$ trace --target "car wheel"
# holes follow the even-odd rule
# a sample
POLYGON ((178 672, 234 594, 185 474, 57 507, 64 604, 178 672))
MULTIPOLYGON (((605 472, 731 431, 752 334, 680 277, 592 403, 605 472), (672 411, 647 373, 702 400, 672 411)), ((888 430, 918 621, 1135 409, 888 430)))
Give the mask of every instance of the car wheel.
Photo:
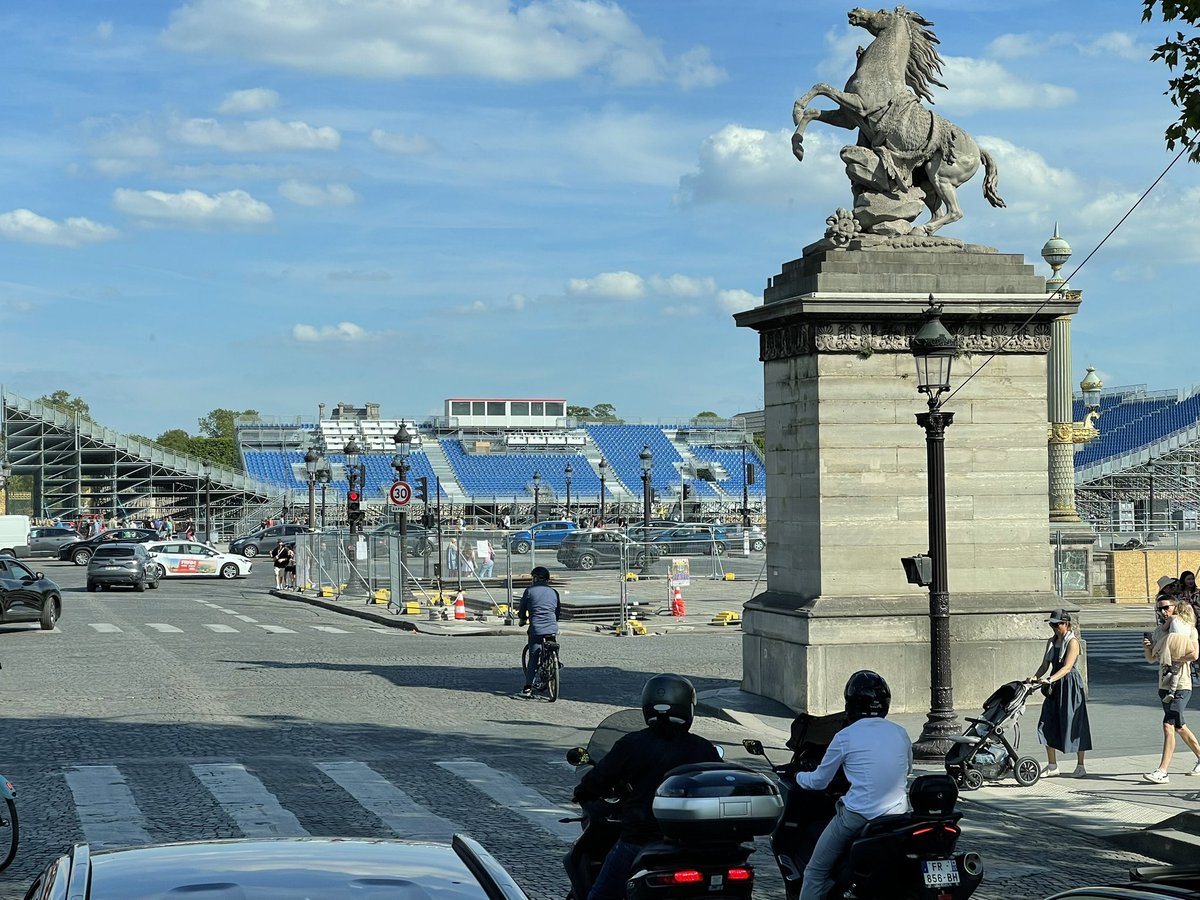
POLYGON ((135 591, 140 593, 145 591, 147 587, 147 580, 136 580, 133 586, 135 591))
POLYGON ((40 625, 43 630, 53 630, 58 620, 61 610, 61 602, 59 597, 52 595, 44 599, 43 607, 40 618, 40 625))
POLYGON ((94 582, 90 581, 87 584, 87 591, 91 592, 95 592, 99 590, 99 585, 94 582))
POLYGON ((513 552, 518 555, 523 555, 529 553, 531 548, 530 543, 527 541, 522 540, 517 542, 513 546, 513 552))
POLYGON ((156 581, 165 576, 166 572, 165 567, 161 564, 155 563, 153 573, 156 581))
POLYGON ((634 562, 634 566, 639 569, 642 569, 646 567, 646 553, 638 553, 635 557, 634 562))
POLYGON ((237 565, 233 563, 226 563, 220 570, 220 577, 223 579, 232 579, 237 577, 239 573, 239 570, 237 565))
POLYGON ((752 551, 757 552, 761 551, 765 549, 765 541, 761 539, 756 540, 752 541, 751 546, 752 551))
POLYGON ((248 544, 242 548, 241 552, 244 557, 251 558, 257 556, 258 552, 257 546, 253 544, 248 544))
POLYGON ((715 555, 720 556, 724 555, 727 549, 724 544, 719 542, 714 545, 713 551, 715 555))
POLYGON ((578 567, 583 570, 588 571, 594 569, 597 561, 595 555, 588 553, 580 554, 578 561, 578 567))
POLYGON ((157 574, 153 579, 147 583, 148 588, 152 590, 158 590, 160 582, 157 574))
POLYGON ((87 549, 75 550, 71 557, 72 562, 76 565, 82 566, 86 566, 92 557, 92 552, 87 549))

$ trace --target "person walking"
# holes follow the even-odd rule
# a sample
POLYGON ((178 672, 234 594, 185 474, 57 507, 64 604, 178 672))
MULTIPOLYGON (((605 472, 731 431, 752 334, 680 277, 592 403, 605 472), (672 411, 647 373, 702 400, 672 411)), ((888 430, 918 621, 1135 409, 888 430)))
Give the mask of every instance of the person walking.
POLYGON ((485 540, 481 549, 484 551, 480 556, 479 578, 487 578, 492 578, 494 571, 495 555, 493 546, 490 540, 485 540))
POLYGON ((1190 602, 1173 597, 1162 597, 1155 603, 1158 622, 1156 630, 1143 636, 1143 648, 1146 659, 1159 665, 1159 697, 1163 707, 1163 747, 1159 765, 1154 771, 1142 775, 1144 779, 1156 784, 1169 783, 1169 766, 1179 737, 1196 756, 1196 761, 1188 775, 1200 774, 1200 742, 1184 721, 1183 715, 1192 691, 1191 663, 1200 657, 1200 642, 1195 625, 1195 615, 1190 602))
POLYGON ((285 544, 284 548, 286 552, 285 560, 284 579, 284 585, 285 589, 295 590, 297 586, 297 556, 295 544, 285 544))
POLYGON ((286 570, 288 557, 287 548, 281 538, 271 552, 271 557, 273 561, 276 589, 282 589, 285 585, 286 570))
POLYGON ((1053 633, 1047 644, 1041 665, 1027 683, 1042 683, 1045 696, 1037 729, 1039 742, 1045 746, 1048 762, 1042 776, 1059 775, 1056 753, 1076 753, 1077 765, 1070 777, 1086 777, 1084 753, 1092 748, 1090 727, 1082 678, 1076 665, 1080 653, 1078 636, 1073 629, 1071 612, 1061 608, 1055 610, 1047 620, 1053 633))

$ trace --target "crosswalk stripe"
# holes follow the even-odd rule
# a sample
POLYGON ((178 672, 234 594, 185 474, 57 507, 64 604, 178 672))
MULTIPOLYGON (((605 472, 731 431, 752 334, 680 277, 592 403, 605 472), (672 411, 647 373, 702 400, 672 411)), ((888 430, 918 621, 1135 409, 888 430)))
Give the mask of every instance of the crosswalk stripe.
POLYGON ((182 633, 182 629, 165 623, 146 623, 146 626, 159 632, 166 633, 182 633))
POLYGON ((449 839, 455 832, 463 830, 459 825, 427 810, 364 763, 356 761, 317 762, 317 767, 353 797, 359 804, 379 818, 396 835, 415 839, 441 841, 449 839))
POLYGON ((214 632, 221 633, 238 633, 237 629, 236 629, 231 626, 223 624, 205 624, 202 626, 214 632))
POLYGON ((97 848, 127 846, 149 843, 151 838, 145 826, 145 821, 131 791, 117 767, 102 765, 98 766, 76 766, 66 773, 66 780, 74 798, 76 811, 87 842, 97 848))
POLYGON ((558 819, 577 815, 579 811, 554 805, 538 792, 518 781, 511 775, 496 770, 484 764, 471 760, 461 760, 437 761, 436 765, 462 778, 484 794, 565 843, 572 843, 579 835, 579 825, 561 823, 558 819))
POLYGON ((122 629, 113 624, 107 623, 89 623, 89 626, 98 632, 103 633, 121 633, 122 629))
POLYGON ((309 833, 292 813, 281 806, 278 800, 260 780, 239 764, 206 764, 190 766, 193 772, 247 837, 284 836, 303 836, 309 833))
POLYGON ((257 624, 258 627, 270 633, 285 634, 296 634, 297 632, 282 626, 265 624, 257 624))
POLYGON ((257 624, 257 620, 247 615, 241 614, 236 614, 234 617, 244 622, 248 623, 257 624))
POLYGON ((351 632, 333 626, 323 625, 312 625, 311 628, 322 632, 334 634, 347 634, 351 632))

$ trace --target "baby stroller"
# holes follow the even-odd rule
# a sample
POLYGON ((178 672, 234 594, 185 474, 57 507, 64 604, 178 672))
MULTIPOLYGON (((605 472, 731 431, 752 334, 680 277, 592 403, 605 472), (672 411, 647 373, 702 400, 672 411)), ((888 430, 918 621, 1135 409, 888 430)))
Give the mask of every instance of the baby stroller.
POLYGON ((1029 756, 1017 757, 1020 738, 1019 721, 1024 712, 1027 700, 1041 685, 1014 681, 1002 685, 986 701, 980 718, 966 718, 969 725, 964 734, 950 737, 954 745, 947 754, 945 764, 947 772, 963 790, 972 791, 980 788, 985 780, 997 780, 1012 775, 1020 786, 1031 786, 1039 780, 1042 767, 1036 758, 1029 756))

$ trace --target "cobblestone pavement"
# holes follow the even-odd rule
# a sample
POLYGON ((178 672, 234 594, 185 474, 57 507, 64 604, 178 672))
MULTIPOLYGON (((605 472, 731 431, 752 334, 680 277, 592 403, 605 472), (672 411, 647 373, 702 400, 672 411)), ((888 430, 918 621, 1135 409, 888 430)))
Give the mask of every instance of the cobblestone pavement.
MULTIPOLYGON (((534 898, 559 898, 566 892, 560 862, 571 833, 556 821, 574 811, 568 802, 575 775, 563 759, 565 749, 586 742, 592 726, 618 708, 633 705, 647 676, 667 669, 687 673, 702 691, 736 687, 740 677, 741 635, 730 629, 680 631, 666 636, 623 638, 584 632, 564 636, 563 697, 555 704, 516 698, 521 635, 460 638, 419 635, 268 596, 265 566, 246 581, 165 583, 157 593, 83 592, 83 569, 50 563, 42 567, 66 588, 61 628, 48 633, 24 626, 0 627, 4 721, 0 769, 18 785, 23 830, 18 859, 0 878, 0 898, 19 898, 37 871, 74 841, 119 844, 274 833, 389 835, 398 824, 389 804, 411 803, 431 829, 457 827, 480 838, 534 898)), ((1136 857, 1108 849, 1100 840, 1028 822, 966 801, 966 844, 983 854, 992 873, 978 897, 1033 898, 1090 879, 1117 879, 1136 857)), ((696 730, 727 746, 729 759, 743 759, 740 738, 753 735, 734 722, 705 717, 696 730)), ((781 896, 781 884, 767 852, 757 854, 760 896, 781 896)))

